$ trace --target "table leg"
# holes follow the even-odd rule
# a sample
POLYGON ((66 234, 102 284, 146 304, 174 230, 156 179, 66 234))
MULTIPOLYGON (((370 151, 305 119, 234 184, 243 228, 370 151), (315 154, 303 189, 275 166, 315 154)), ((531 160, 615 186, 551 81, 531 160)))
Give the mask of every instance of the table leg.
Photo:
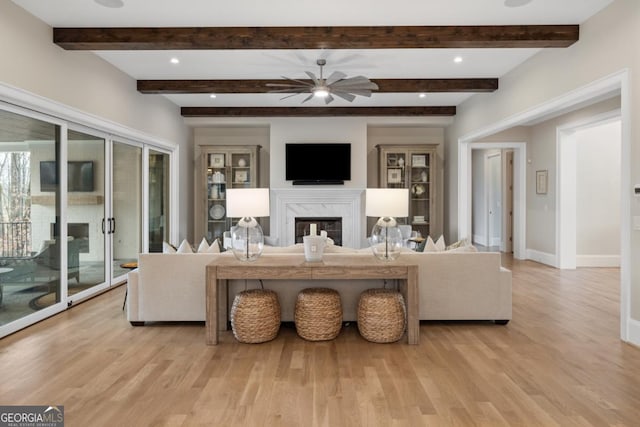
POLYGON ((417 345, 419 342, 419 299, 418 276, 418 266, 408 266, 407 280, 401 280, 399 284, 400 290, 403 295, 407 309, 407 334, 408 344, 413 345, 417 345))
POLYGON ((206 333, 207 337, 206 341, 207 345, 218 345, 218 283, 215 268, 207 268, 206 295, 206 333))

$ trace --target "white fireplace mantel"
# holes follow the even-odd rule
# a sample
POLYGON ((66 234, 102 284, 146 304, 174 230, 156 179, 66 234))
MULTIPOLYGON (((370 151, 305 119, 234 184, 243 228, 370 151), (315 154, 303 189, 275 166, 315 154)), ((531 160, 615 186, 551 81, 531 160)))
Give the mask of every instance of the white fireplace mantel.
POLYGON ((271 235, 278 237, 281 246, 287 246, 295 243, 295 217, 342 217, 342 233, 343 247, 359 248, 364 235, 362 233, 362 225, 365 221, 364 210, 364 189, 343 188, 337 189, 303 187, 299 188, 271 189, 271 235))

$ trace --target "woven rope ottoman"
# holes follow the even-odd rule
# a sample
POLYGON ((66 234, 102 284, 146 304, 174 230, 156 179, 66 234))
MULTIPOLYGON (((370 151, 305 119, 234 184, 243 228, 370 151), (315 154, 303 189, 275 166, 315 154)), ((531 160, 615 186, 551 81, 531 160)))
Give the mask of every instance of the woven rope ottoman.
POLYGON ((377 343, 388 343, 397 341, 403 336, 406 325, 406 309, 403 296, 399 292, 388 289, 370 289, 361 293, 358 305, 357 316, 357 324, 360 333, 366 340, 377 343))
POLYGON ((310 341, 321 341, 335 339, 338 335, 342 325, 342 308, 340 296, 338 292, 332 289, 324 288, 307 288, 298 293, 296 302, 294 316, 295 324, 298 335, 303 338, 310 341))
POLYGON ((244 343, 260 343, 272 340, 277 337, 281 321, 281 313, 280 306, 277 295, 274 291, 262 289, 255 289, 240 292, 235 296, 230 315, 233 334, 238 341, 244 343))

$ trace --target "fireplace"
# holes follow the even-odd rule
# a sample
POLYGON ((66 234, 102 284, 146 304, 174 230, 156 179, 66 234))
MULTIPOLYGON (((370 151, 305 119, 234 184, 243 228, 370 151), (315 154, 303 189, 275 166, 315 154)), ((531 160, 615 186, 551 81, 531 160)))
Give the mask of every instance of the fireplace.
POLYGON ((338 217, 295 217, 295 243, 303 243, 303 236, 310 234, 310 224, 316 224, 318 235, 322 229, 327 232, 328 237, 332 239, 335 245, 342 246, 342 218, 338 217))
MULTIPOLYGON (((360 248, 365 237, 360 225, 365 222, 364 211, 364 190, 352 188, 331 189, 325 188, 308 188, 302 189, 294 188, 288 189, 271 189, 271 235, 278 237, 281 245, 286 246, 293 245, 296 241, 296 228, 295 224, 296 218, 313 218, 321 220, 339 218, 341 225, 341 234, 340 241, 342 246, 354 248, 360 248)), ((318 230, 323 229, 319 225, 318 230)))

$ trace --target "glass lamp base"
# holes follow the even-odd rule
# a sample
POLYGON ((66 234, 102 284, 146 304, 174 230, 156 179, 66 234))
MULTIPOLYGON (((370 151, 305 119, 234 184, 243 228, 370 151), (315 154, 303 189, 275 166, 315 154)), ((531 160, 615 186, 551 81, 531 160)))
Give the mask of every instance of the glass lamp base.
POLYGON ((395 220, 391 221, 385 221, 380 219, 373 228, 369 240, 370 245, 374 255, 378 258, 385 261, 391 261, 397 259, 400 255, 403 244, 402 234, 396 224, 395 220), (391 226, 386 224, 395 224, 391 226))
POLYGON ((237 225, 231 228, 232 251, 238 260, 243 261, 254 261, 258 259, 263 251, 264 243, 264 237, 262 229, 254 218, 244 218, 239 221, 237 225))

